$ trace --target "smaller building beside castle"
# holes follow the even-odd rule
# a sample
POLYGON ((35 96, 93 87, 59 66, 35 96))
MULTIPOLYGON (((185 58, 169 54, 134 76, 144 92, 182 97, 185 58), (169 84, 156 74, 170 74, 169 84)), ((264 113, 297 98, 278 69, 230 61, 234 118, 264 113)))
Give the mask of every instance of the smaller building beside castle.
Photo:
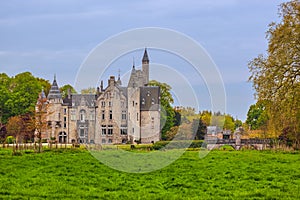
MULTIPOLYGON (((51 88, 47 97, 47 113, 47 129, 42 134, 42 139, 49 139, 54 138, 60 143, 70 143, 74 142, 83 143, 111 144, 122 143, 131 143, 135 142, 148 143, 155 142, 161 139, 160 128, 160 87, 148 86, 149 78, 149 58, 146 48, 142 60, 142 69, 136 69, 133 64, 129 81, 128 86, 123 86, 119 76, 117 81, 113 75, 109 79, 105 88, 102 80, 96 94, 69 94, 63 100, 55 76, 51 88)), ((40 97, 46 97, 43 92, 40 97)))

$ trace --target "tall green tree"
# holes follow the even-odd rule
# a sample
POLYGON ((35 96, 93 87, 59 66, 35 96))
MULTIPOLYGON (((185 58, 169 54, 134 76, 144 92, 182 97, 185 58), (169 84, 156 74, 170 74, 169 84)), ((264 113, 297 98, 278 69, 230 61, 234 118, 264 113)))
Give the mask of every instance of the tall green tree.
POLYGON ((3 123, 7 123, 8 118, 11 116, 10 113, 9 109, 5 105, 8 100, 9 100, 10 96, 10 90, 9 88, 11 79, 7 74, 3 73, 1 73, 0 76, 0 124, 3 123))
POLYGON ((172 88, 168 84, 159 82, 154 80, 151 80, 149 83, 150 86, 158 86, 160 87, 161 99, 160 97, 161 109, 161 124, 163 124, 163 127, 161 128, 162 138, 164 140, 166 140, 166 133, 174 126, 174 122, 175 114, 173 107, 170 105, 175 102, 170 92, 172 88))
POLYGON ((5 103, 4 105, 6 109, 10 111, 9 115, 11 116, 15 116, 28 113, 32 113, 34 112, 34 108, 38 97, 39 92, 41 91, 42 87, 40 83, 32 74, 28 72, 24 72, 19 74, 12 78, 10 82, 9 89, 10 94, 8 99, 5 103))
POLYGON ((77 93, 75 89, 69 84, 68 84, 66 85, 65 85, 60 88, 60 92, 62 93, 62 98, 66 98, 68 94, 69 90, 71 94, 76 94, 77 93))
POLYGON ((289 134, 293 135, 295 143, 299 146, 300 140, 300 57, 300 5, 299 0, 292 0, 292 1, 280 4, 279 15, 281 21, 277 23, 274 22, 270 24, 267 33, 268 46, 267 55, 260 55, 252 60, 248 65, 251 75, 249 80, 253 82, 253 86, 256 91, 256 96, 259 101, 264 101, 266 104, 266 108, 270 118, 270 125, 269 129, 274 131, 277 136, 284 130, 289 130, 289 134))

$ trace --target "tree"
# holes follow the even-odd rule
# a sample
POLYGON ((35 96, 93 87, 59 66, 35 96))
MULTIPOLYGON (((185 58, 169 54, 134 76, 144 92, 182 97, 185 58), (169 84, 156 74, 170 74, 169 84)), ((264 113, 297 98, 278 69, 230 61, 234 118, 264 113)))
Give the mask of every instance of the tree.
POLYGON ((41 91, 42 87, 38 80, 30 73, 29 72, 25 72, 17 75, 13 78, 11 79, 9 87, 9 93, 10 91, 9 97, 5 103, 4 105, 5 109, 9 112, 8 116, 15 116, 24 114, 29 113, 33 113, 34 111, 35 104, 38 97, 39 92, 41 91))
POLYGON ((96 88, 90 87, 86 89, 82 89, 81 92, 81 94, 96 94, 97 91, 96 88))
POLYGON ((9 88, 11 79, 5 73, 1 73, 0 76, 0 123, 7 123, 8 118, 11 116, 10 113, 9 109, 6 107, 6 103, 10 97, 10 92, 9 88))
POLYGON ((50 90, 51 86, 50 82, 49 81, 42 78, 36 78, 39 83, 42 87, 46 96, 47 96, 50 90))
POLYGON ((66 98, 69 92, 72 94, 76 94, 77 92, 76 91, 71 85, 67 84, 68 85, 65 85, 60 88, 60 92, 62 93, 62 98, 66 98))
POLYGON ((246 122, 248 125, 250 130, 257 130, 262 128, 262 127, 267 125, 268 116, 267 113, 266 107, 263 102, 258 102, 255 104, 251 105, 248 111, 247 116, 246 122))
POLYGON ((173 102, 174 104, 174 100, 170 92, 171 88, 168 84, 159 82, 154 80, 151 80, 148 85, 153 86, 158 86, 160 87, 160 91, 161 97, 160 96, 161 112, 161 123, 163 126, 161 130, 163 140, 166 140, 166 132, 170 130, 174 125, 174 120, 175 114, 174 110, 171 105, 173 102))
POLYGON ((281 4, 279 11, 279 17, 281 17, 281 22, 277 23, 271 23, 267 32, 268 48, 267 55, 260 55, 252 60, 248 65, 251 75, 249 80, 253 82, 253 86, 256 91, 256 98, 260 101, 264 101, 270 119, 269 122, 269 131, 273 130, 277 136, 284 130, 288 130, 290 134, 294 136, 296 145, 299 145, 300 139, 300 69, 300 4, 298 0, 292 0, 292 1, 281 4))
POLYGON ((19 116, 12 116, 14 117, 10 117, 9 119, 6 127, 8 135, 13 137, 16 138, 16 142, 18 143, 22 141, 22 133, 24 125, 23 124, 22 118, 19 116))
POLYGON ((193 119, 192 126, 193 131, 195 134, 195 139, 198 140, 203 140, 205 137, 206 131, 207 129, 205 123, 200 119, 195 119, 194 121, 193 119))
POLYGON ((51 114, 48 109, 49 105, 47 101, 47 98, 41 94, 40 93, 36 106, 36 110, 34 116, 33 123, 35 130, 35 135, 38 140, 39 146, 38 145, 38 150, 39 154, 41 152, 42 144, 42 133, 44 133, 47 129, 47 118, 49 114, 51 114))

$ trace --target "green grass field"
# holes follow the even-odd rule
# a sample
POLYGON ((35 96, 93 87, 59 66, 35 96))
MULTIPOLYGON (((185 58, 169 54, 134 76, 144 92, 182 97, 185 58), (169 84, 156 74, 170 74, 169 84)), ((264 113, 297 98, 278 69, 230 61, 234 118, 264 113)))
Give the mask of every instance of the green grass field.
POLYGON ((38 154, 32 153, 19 156, 12 156, 11 150, 0 149, 0 199, 94 199, 98 198, 105 199, 300 199, 300 152, 292 153, 264 151, 212 151, 204 159, 199 159, 197 151, 188 151, 179 159, 165 168, 150 173, 140 174, 125 173, 114 170, 104 165, 97 160, 86 150, 54 150, 38 154))

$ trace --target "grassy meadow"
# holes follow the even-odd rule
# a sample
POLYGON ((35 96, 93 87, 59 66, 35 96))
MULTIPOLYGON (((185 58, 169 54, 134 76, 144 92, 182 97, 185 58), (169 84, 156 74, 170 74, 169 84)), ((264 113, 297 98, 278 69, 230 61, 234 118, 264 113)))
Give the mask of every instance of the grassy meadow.
POLYGON ((77 149, 60 149, 44 152, 39 154, 33 153, 25 153, 20 156, 12 156, 11 150, 0 149, 0 199, 98 199, 217 199, 300 199, 300 152, 247 151, 224 151, 220 150, 212 151, 203 159, 199 159, 199 151, 188 151, 172 164, 162 169, 149 173, 139 174, 120 172, 106 166, 94 158, 87 150, 77 149))

